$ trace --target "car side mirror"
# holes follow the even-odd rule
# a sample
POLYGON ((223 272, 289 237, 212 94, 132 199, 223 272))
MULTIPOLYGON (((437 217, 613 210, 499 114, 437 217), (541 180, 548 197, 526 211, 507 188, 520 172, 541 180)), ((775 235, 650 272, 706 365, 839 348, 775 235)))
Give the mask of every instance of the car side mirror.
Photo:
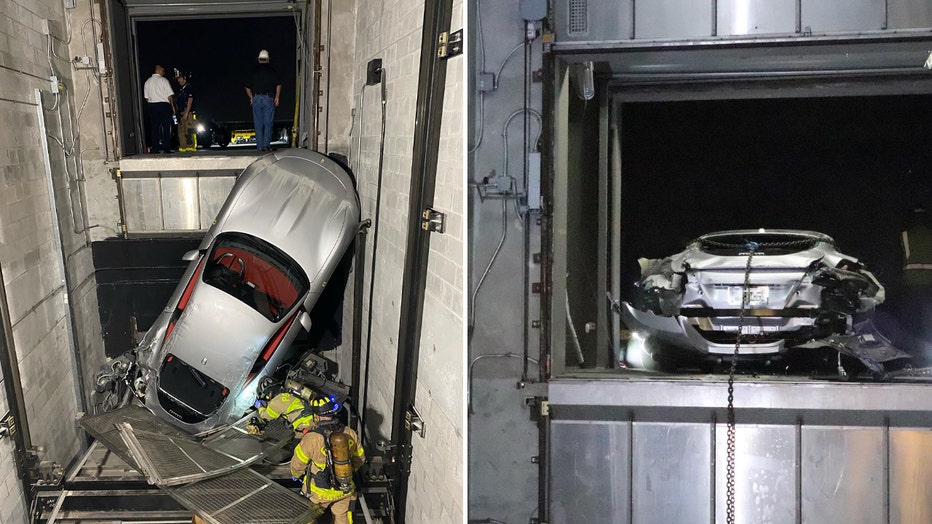
POLYGON ((196 249, 187 252, 182 256, 182 260, 185 261, 192 261, 197 259, 200 255, 200 251, 196 249))
POLYGON ((312 324, 310 316, 308 312, 302 311, 299 317, 299 321, 304 329, 309 332, 311 330, 312 324))

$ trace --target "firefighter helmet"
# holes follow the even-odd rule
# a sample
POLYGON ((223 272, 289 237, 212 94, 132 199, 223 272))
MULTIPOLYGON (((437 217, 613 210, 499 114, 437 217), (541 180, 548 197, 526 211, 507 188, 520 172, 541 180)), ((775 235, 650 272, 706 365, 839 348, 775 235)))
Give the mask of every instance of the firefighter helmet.
POLYGON ((342 407, 342 403, 338 401, 336 397, 330 396, 317 399, 311 402, 311 411, 316 414, 322 416, 331 416, 339 412, 342 407))

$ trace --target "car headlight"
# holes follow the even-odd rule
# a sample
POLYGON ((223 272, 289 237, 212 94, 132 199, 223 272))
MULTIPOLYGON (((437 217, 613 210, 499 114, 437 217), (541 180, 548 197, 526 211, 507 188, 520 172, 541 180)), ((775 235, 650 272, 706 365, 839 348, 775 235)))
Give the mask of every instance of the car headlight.
POLYGON ((203 124, 197 124, 196 128, 196 132, 201 133, 207 130, 203 124))

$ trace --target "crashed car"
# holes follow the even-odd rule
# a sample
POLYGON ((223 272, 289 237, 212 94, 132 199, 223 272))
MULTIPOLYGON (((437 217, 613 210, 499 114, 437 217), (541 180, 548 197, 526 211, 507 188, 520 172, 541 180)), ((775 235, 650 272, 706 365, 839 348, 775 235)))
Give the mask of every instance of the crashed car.
POLYGON ((662 366, 674 358, 684 357, 708 361, 736 354, 742 359, 768 359, 795 348, 831 348, 860 360, 875 370, 872 364, 905 356, 889 344, 870 322, 870 312, 884 301, 884 288, 858 260, 838 252, 832 237, 808 230, 726 230, 705 235, 693 241, 682 252, 662 259, 640 259, 641 275, 630 301, 618 304, 622 319, 632 334, 625 355, 618 355, 619 365, 637 361, 645 353, 662 366))
POLYGON ((358 197, 351 175, 332 158, 306 149, 287 149, 263 156, 243 171, 199 248, 184 255, 190 263, 171 299, 133 353, 136 377, 131 386, 151 412, 193 434, 238 420, 255 403, 257 386, 289 358, 290 345, 301 330, 311 330, 309 314, 354 238, 361 219, 358 197))

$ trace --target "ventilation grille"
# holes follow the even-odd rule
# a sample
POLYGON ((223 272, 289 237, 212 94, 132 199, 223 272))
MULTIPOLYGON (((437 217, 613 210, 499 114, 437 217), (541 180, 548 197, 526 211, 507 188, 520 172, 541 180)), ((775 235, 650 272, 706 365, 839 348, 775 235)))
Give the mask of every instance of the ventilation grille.
POLYGON ((587 0, 569 0, 568 35, 584 35, 588 33, 588 9, 587 0))
POLYGON ((244 469, 228 475, 181 486, 166 488, 167 493, 190 509, 194 509, 203 516, 209 516, 214 522, 235 524, 248 523, 280 524, 293 523, 308 523, 312 518, 308 500, 301 496, 249 469, 244 469))

